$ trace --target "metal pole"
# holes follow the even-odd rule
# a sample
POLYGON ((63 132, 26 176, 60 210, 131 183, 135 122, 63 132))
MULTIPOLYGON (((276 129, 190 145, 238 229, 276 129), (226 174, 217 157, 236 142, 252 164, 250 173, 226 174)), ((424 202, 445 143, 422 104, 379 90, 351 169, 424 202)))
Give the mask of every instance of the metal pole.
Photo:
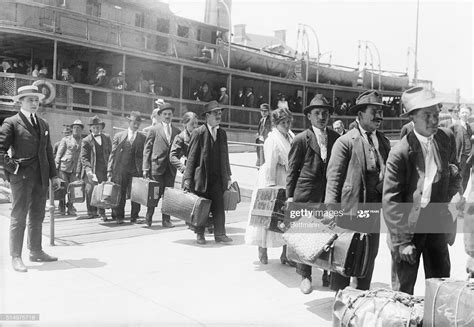
POLYGON ((230 68, 230 62, 231 50, 232 28, 231 17, 231 13, 229 8, 225 2, 224 0, 219 0, 220 3, 222 3, 227 12, 228 16, 229 31, 228 50, 227 67, 230 68))
POLYGON ((53 80, 56 80, 57 72, 57 40, 54 40, 53 60, 53 80))
POLYGON ((317 48, 316 73, 316 83, 319 83, 319 66, 320 50, 319 39, 316 32, 313 27, 309 25, 304 25, 310 28, 314 35, 316 39, 317 43, 317 48))
POLYGON ((53 188, 52 181, 50 181, 49 192, 50 204, 49 208, 50 216, 50 245, 53 246, 55 245, 55 229, 54 212, 55 208, 54 203, 54 192, 53 188))
POLYGON ((419 20, 419 6, 420 2, 421 1, 417 0, 417 8, 416 27, 416 31, 415 50, 415 54, 414 73, 414 82, 415 86, 417 84, 418 74, 418 65, 417 61, 418 45, 418 38, 419 20))
POLYGON ((379 77, 379 90, 381 90, 381 63, 380 54, 378 50, 378 49, 374 43, 370 41, 365 41, 372 45, 376 51, 378 58, 379 77))
POLYGON ((183 104, 182 105, 183 97, 183 92, 184 74, 184 66, 182 65, 180 65, 180 86, 179 90, 180 106, 180 112, 182 112, 182 108, 183 104))

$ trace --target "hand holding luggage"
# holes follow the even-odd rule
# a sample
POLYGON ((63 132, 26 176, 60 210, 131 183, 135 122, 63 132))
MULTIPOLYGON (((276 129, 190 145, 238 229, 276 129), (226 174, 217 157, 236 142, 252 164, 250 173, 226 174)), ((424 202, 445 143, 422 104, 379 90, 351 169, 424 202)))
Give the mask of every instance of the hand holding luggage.
POLYGON ((169 187, 166 187, 164 192, 162 206, 161 210, 163 214, 169 215, 185 221, 193 226, 197 227, 206 226, 209 216, 211 204, 211 200, 197 196, 198 195, 182 190, 169 187))
POLYGON ((158 182, 147 178, 133 177, 132 180, 131 193, 130 197, 131 201, 138 203, 147 207, 156 207, 158 204, 160 192, 160 188, 158 182))

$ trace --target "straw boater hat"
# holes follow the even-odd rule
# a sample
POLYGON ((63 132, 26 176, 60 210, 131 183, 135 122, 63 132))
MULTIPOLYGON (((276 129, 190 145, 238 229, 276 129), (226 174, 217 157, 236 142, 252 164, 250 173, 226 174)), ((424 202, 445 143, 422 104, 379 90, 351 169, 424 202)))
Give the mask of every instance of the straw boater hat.
POLYGON ((213 100, 205 104, 204 109, 205 110, 202 114, 202 116, 205 116, 206 113, 210 113, 217 110, 221 110, 225 109, 221 107, 217 101, 213 100))
POLYGON ((265 103, 264 103, 260 105, 260 110, 265 111, 269 111, 270 109, 270 108, 269 104, 265 103))
POLYGON ((175 109, 173 105, 169 103, 166 103, 166 102, 161 105, 159 105, 158 115, 160 115, 163 111, 167 110, 171 110, 173 113, 175 110, 175 109))
POLYGON ((349 109, 349 113, 356 115, 359 111, 364 110, 367 106, 368 105, 373 105, 378 106, 382 108, 389 108, 391 107, 382 103, 382 97, 377 91, 373 90, 368 90, 360 94, 356 100, 356 104, 349 109))
POLYGON ((311 112, 311 110, 315 109, 316 108, 323 108, 328 109, 331 114, 334 112, 334 108, 330 105, 327 99, 321 94, 316 94, 312 100, 311 101, 309 106, 305 107, 303 112, 305 115, 311 112))
POLYGON ((23 86, 19 88, 18 89, 17 95, 13 97, 13 101, 18 101, 22 98, 26 96, 34 96, 38 97, 41 102, 45 97, 45 95, 40 92, 39 91, 37 87, 33 85, 26 85, 28 86, 23 86))
POLYGON ((101 126, 105 127, 105 122, 103 122, 97 115, 95 116, 90 118, 89 120, 89 124, 88 124, 89 126, 96 125, 103 125, 101 126))
POLYGON ((74 121, 71 125, 71 127, 76 126, 74 125, 81 126, 83 129, 84 127, 84 126, 81 120, 78 119, 74 121))
POLYGON ((406 110, 406 112, 399 116, 406 117, 414 112, 419 109, 433 106, 442 103, 443 99, 439 97, 436 97, 435 93, 425 88, 421 87, 413 87, 406 91, 402 95, 401 100, 406 110))

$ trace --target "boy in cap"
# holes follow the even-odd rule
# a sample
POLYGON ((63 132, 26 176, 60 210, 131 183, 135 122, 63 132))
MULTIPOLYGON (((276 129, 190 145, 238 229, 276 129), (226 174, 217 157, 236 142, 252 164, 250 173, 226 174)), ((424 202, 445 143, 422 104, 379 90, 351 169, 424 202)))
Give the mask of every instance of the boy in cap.
MULTIPOLYGON (((118 207, 112 210, 112 214, 117 220, 117 224, 122 224, 124 219, 124 210, 127 192, 131 187, 133 177, 142 177, 143 151, 146 138, 144 134, 138 131, 140 125, 142 121, 140 112, 132 111, 128 117, 129 123, 128 130, 117 133, 114 137, 112 144, 112 150, 109 158, 108 167, 108 179, 121 186, 121 195, 118 207)), ((131 223, 136 222, 140 211, 140 203, 131 202, 131 223)))
POLYGON ((408 133, 391 151, 387 161, 383 192, 383 209, 384 217, 389 233, 388 243, 392 257, 392 289, 410 294, 414 291, 421 256, 422 254, 426 278, 450 277, 450 262, 447 244, 453 245, 454 240, 452 231, 456 228, 448 205, 455 193, 461 191, 461 178, 455 162, 455 147, 451 146, 452 132, 448 129, 438 128, 439 120, 439 105, 442 100, 429 90, 422 87, 414 87, 402 93, 402 101, 407 111, 403 116, 410 116, 414 124, 414 130, 408 133))
MULTIPOLYGON (((70 182, 76 181, 80 174, 80 162, 79 158, 81 149, 82 139, 82 133, 84 126, 80 119, 74 121, 71 126, 72 130, 72 135, 63 137, 59 145, 55 160, 56 166, 59 172, 59 177, 66 182, 66 190, 70 182)), ((76 210, 71 202, 67 201, 67 215, 76 215, 76 210)), ((64 199, 62 199, 63 202, 61 207, 61 200, 60 203, 59 208, 61 212, 65 212, 64 203, 64 199)))
POLYGON ((58 189, 60 185, 55 166, 48 123, 37 115, 40 102, 45 96, 39 92, 37 86, 30 85, 19 88, 14 100, 20 103, 20 111, 15 115, 5 119, 0 129, 0 152, 4 158, 4 168, 11 187, 13 201, 12 206, 10 228, 10 253, 12 257, 12 265, 14 270, 20 272, 28 272, 22 260, 22 251, 25 229, 28 225, 28 247, 30 251, 30 261, 39 262, 56 261, 57 258, 46 254, 42 248, 42 225, 45 214, 46 198, 48 191, 49 180, 51 179, 54 189, 58 189), (7 153, 11 149, 11 156, 7 153))
MULTIPOLYGON (((269 116, 270 107, 267 103, 263 103, 265 104, 260 105, 260 109, 261 117, 258 127, 258 131, 256 135, 256 144, 261 144, 263 145, 265 140, 268 136, 268 135, 271 130, 272 126, 271 120, 269 116)), ((256 146, 257 155, 257 159, 256 166, 259 167, 264 164, 265 160, 264 157, 263 146, 256 146)))

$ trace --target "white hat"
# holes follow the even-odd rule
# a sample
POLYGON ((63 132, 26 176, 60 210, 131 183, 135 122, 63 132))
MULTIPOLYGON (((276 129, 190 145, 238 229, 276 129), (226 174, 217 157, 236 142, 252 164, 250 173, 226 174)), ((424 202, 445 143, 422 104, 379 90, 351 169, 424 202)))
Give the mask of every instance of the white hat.
POLYGON ((407 111, 399 116, 405 117, 416 110, 423 108, 430 107, 438 104, 444 101, 442 98, 436 97, 435 93, 425 88, 421 87, 414 87, 409 89, 402 94, 401 100, 403 104, 407 111))
POLYGON ((22 98, 26 96, 34 96, 38 97, 41 102, 45 97, 45 95, 39 91, 37 87, 33 85, 26 85, 28 86, 23 86, 19 88, 18 89, 17 95, 13 97, 13 101, 18 101, 22 98))
POLYGON ((226 91, 227 90, 226 87, 222 87, 221 86, 220 91, 226 91))

